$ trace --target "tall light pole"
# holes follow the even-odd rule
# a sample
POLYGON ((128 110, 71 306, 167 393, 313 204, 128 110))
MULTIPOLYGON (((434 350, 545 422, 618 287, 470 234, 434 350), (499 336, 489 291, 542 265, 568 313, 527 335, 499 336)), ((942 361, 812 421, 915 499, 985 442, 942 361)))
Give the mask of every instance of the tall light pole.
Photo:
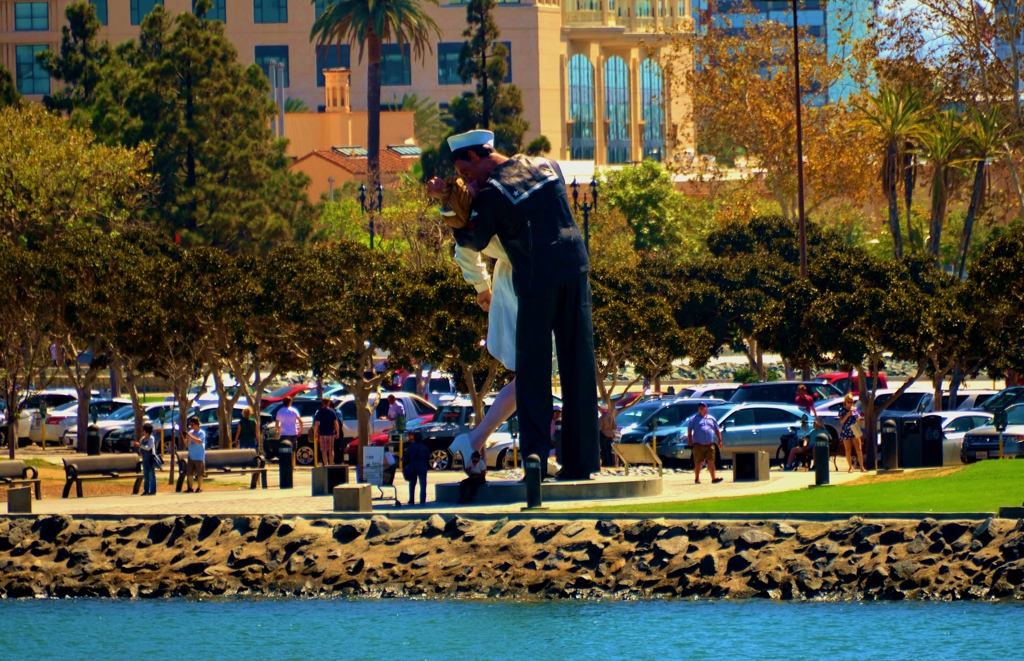
POLYGON ((798 5, 797 0, 792 0, 794 53, 796 129, 797 183, 798 214, 800 249, 800 274, 803 279, 807 277, 806 223, 804 205, 804 182, 802 140, 801 93, 799 55, 798 16, 798 5))

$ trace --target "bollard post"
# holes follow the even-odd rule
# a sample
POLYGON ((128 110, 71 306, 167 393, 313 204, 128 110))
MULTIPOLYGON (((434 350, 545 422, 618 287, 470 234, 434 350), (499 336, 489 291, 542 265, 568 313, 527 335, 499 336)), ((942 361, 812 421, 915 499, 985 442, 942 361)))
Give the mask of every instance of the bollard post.
POLYGON ((821 430, 814 435, 814 453, 815 475, 815 486, 827 485, 830 483, 829 470, 829 446, 830 436, 828 432, 821 430))
POLYGON ((289 489, 293 488, 293 451, 292 442, 285 440, 280 442, 278 453, 279 473, 279 489, 289 489))
POLYGON ((513 469, 518 468, 518 442, 519 430, 518 417, 514 417, 509 422, 509 429, 512 439, 513 469))
POLYGON ((527 493, 527 506, 525 509, 531 510, 540 508, 542 504, 541 486, 542 482, 542 467, 541 460, 535 453, 526 458, 524 462, 525 482, 527 493))

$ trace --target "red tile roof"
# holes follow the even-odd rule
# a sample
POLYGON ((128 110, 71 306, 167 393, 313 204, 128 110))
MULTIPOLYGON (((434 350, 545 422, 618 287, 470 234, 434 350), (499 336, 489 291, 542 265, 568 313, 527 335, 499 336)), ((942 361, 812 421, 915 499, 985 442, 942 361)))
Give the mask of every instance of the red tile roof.
MULTIPOLYGON (((298 159, 296 164, 312 157, 318 157, 328 161, 356 175, 365 175, 367 171, 367 157, 348 157, 331 150, 315 150, 305 156, 298 159)), ((408 172, 417 159, 401 157, 389 150, 380 150, 380 169, 383 174, 408 172)))

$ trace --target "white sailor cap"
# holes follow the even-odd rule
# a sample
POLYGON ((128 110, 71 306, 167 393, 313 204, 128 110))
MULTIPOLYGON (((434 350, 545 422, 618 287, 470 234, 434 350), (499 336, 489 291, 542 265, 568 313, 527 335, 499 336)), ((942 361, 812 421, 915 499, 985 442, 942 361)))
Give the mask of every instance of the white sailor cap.
POLYGON ((452 152, 468 147, 483 145, 494 146, 494 132, 487 130, 472 130, 461 134, 454 135, 448 138, 448 143, 452 152))

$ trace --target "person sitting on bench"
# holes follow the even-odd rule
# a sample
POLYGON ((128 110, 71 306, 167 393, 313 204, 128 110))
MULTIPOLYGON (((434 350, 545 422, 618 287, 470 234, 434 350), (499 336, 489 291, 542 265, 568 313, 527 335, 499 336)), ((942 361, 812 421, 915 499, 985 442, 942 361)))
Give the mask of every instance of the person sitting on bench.
POLYGON ((478 451, 474 451, 470 462, 465 468, 468 477, 460 483, 460 495, 458 503, 463 504, 471 503, 475 497, 478 487, 486 483, 486 474, 487 468, 485 462, 478 451))

